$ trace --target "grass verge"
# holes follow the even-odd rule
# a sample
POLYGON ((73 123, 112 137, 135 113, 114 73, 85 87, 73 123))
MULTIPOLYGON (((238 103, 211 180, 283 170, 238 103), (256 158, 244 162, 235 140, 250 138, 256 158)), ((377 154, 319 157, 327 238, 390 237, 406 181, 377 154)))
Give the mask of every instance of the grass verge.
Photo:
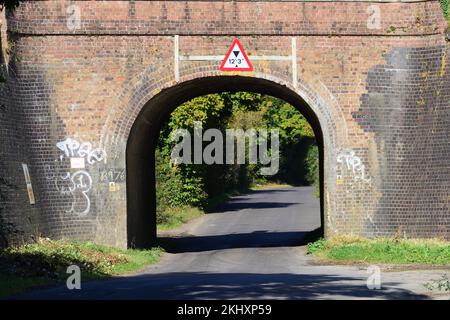
POLYGON ((40 286, 63 284, 70 275, 66 273, 68 265, 76 265, 80 267, 82 281, 104 278, 136 271, 150 264, 156 263, 164 251, 160 247, 147 250, 128 250, 98 245, 90 242, 56 241, 46 240, 38 240, 38 243, 8 248, 0 250, 0 297, 5 297, 15 294, 40 286))
POLYGON ((209 212, 213 212, 217 207, 226 202, 232 197, 252 190, 246 189, 244 190, 235 190, 227 192, 222 193, 214 197, 208 199, 202 208, 187 206, 174 207, 170 207, 164 208, 160 214, 163 218, 164 222, 158 223, 157 228, 158 231, 166 231, 174 229, 179 227, 184 224, 209 212))
POLYGON ((166 208, 164 212, 165 222, 157 225, 158 231, 170 230, 178 227, 194 219, 203 215, 204 211, 198 208, 194 207, 184 206, 185 207, 180 207, 166 208))
POLYGON ((291 185, 283 183, 269 182, 265 182, 267 183, 257 184, 253 185, 250 189, 251 190, 256 190, 254 191, 261 190, 271 189, 282 188, 286 188, 291 187, 291 185))
POLYGON ((231 192, 223 193, 217 196, 211 198, 207 200, 207 202, 203 208, 193 207, 189 206, 171 207, 164 208, 161 214, 164 218, 164 222, 158 223, 157 227, 158 231, 165 231, 175 229, 188 222, 203 215, 207 212, 211 212, 218 206, 226 202, 233 196, 239 195, 241 193, 238 191, 233 191, 231 192))
POLYGON ((328 240, 320 239, 314 242, 308 244, 308 253, 318 257, 336 262, 371 263, 402 264, 450 265, 450 243, 439 239, 405 239, 385 238, 369 239, 353 236, 335 236, 328 240))

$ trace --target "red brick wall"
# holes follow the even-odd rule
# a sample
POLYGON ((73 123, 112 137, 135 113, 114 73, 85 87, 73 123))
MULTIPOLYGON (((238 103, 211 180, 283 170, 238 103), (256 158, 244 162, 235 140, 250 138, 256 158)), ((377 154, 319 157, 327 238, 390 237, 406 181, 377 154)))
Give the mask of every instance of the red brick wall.
MULTIPOLYGON (((318 119, 324 134, 325 168, 325 222, 328 233, 354 233, 369 236, 391 235, 395 233, 421 237, 442 236, 449 238, 450 217, 449 166, 450 147, 448 143, 450 114, 448 65, 449 50, 443 34, 445 25, 438 1, 384 3, 380 2, 212 1, 30 1, 21 5, 8 20, 8 27, 15 44, 8 86, 13 89, 2 96, 9 111, 0 121, 19 123, 19 128, 6 127, 0 139, 6 144, 16 144, 23 152, 15 153, 11 148, 1 147, 9 166, 6 174, 18 178, 17 163, 26 162, 30 165, 37 202, 32 208, 22 190, 8 197, 9 209, 3 216, 27 234, 34 233, 48 236, 84 239, 121 246, 126 245, 126 184, 123 175, 117 179, 117 191, 109 192, 108 173, 124 171, 127 140, 132 127, 145 105, 164 89, 198 78, 224 75, 218 68, 220 61, 179 61, 179 80, 175 79, 174 36, 179 34, 179 55, 224 55, 235 36, 239 38, 250 56, 291 56, 292 38, 296 39, 297 86, 293 80, 292 61, 253 60, 254 71, 243 75, 283 85, 306 101, 318 119), (69 166, 69 157, 55 145, 68 138, 91 143, 92 149, 101 148, 106 154, 106 160, 88 162, 82 176, 69 166), (369 6, 379 6, 381 19, 379 28, 368 28, 369 6), (78 6, 81 18, 79 28, 68 28, 69 5, 78 6), (70 179, 75 177, 91 186, 71 191, 70 179), (29 222, 19 217, 24 207, 33 211, 37 218, 29 222), (347 167, 348 158, 354 164, 361 161, 355 172, 347 167), (19 130, 20 138, 13 135, 14 130, 19 130)), ((158 124, 158 113, 150 113, 153 121, 158 124)))
POLYGON ((403 2, 335 1, 331 2, 297 1, 112 1, 108 3, 99 1, 28 1, 15 15, 15 19, 11 21, 10 28, 23 34, 61 34, 76 33, 67 29, 67 5, 77 5, 80 9, 82 20, 78 34, 133 34, 166 35, 178 34, 183 35, 303 35, 384 35, 392 27, 396 28, 395 34, 433 34, 444 25, 439 1, 403 2), (381 21, 380 29, 367 29, 367 22, 370 15, 368 11, 371 5, 379 6, 381 21))

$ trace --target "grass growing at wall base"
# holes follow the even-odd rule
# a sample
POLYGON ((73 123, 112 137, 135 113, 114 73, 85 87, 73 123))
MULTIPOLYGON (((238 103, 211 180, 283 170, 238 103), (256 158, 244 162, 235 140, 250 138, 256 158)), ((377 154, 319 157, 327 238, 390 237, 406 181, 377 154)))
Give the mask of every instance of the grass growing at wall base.
POLYGON ((415 264, 438 265, 450 265, 450 243, 442 240, 434 239, 403 239, 385 238, 369 239, 353 236, 335 236, 328 240, 320 239, 312 243, 308 244, 308 253, 318 257, 336 262, 375 263, 398 264, 415 264))
POLYGON ((104 278, 136 271, 150 264, 156 263, 164 251, 160 248, 155 248, 148 250, 127 250, 98 245, 90 242, 78 242, 39 240, 38 243, 0 250, 0 297, 5 297, 25 291, 34 287, 60 284, 64 284, 69 274, 66 273, 68 265, 78 265, 81 270, 81 281, 104 278))

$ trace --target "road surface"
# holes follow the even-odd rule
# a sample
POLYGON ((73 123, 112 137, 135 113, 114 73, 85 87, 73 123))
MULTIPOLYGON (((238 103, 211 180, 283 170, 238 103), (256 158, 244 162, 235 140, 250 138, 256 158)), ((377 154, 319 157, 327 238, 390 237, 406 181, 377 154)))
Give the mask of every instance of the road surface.
POLYGON ((159 263, 135 274, 101 281, 83 282, 81 290, 72 290, 62 287, 36 291, 15 297, 19 299, 412 299, 427 298, 423 284, 431 279, 439 279, 443 271, 421 271, 381 272, 382 287, 378 290, 368 290, 367 285, 368 270, 362 266, 344 266, 318 265, 313 258, 307 255, 303 240, 306 233, 320 227, 319 199, 312 197, 312 187, 287 187, 255 191, 248 194, 235 197, 212 213, 206 215, 174 232, 161 235, 165 242, 170 242, 170 250, 159 263))

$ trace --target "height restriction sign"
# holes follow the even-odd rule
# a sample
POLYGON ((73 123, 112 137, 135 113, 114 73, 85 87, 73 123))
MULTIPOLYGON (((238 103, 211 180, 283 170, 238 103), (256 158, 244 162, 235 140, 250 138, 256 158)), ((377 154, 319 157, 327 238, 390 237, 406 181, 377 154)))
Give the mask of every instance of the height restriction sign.
POLYGON ((241 44, 238 39, 235 39, 232 44, 229 50, 221 64, 220 69, 222 71, 252 71, 253 67, 241 44))

